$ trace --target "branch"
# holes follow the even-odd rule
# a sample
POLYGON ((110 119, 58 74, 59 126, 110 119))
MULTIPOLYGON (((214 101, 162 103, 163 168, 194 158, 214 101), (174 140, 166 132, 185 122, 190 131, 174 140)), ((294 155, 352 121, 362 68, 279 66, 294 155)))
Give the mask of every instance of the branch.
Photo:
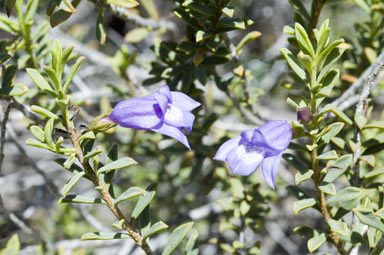
POLYGON ((6 99, 6 108, 4 111, 4 113, 1 125, 0 152, 0 176, 4 159, 4 150, 6 135, 6 127, 9 117, 10 112, 12 107, 13 99, 9 98, 10 99, 6 99))

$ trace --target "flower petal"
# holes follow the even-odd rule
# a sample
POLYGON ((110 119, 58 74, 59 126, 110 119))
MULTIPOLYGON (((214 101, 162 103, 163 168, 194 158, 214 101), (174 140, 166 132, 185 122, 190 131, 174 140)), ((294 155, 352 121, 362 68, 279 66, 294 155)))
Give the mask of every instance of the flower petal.
POLYGON ((186 136, 181 129, 164 123, 164 124, 159 127, 153 128, 151 129, 152 131, 160 133, 164 135, 169 136, 177 140, 183 144, 189 149, 190 149, 190 145, 189 144, 186 136))
POLYGON ((183 93, 179 92, 176 92, 172 91, 171 93, 170 91, 172 98, 172 104, 178 107, 184 111, 191 111, 201 105, 200 103, 194 100, 188 96, 183 93))
POLYGON ((242 137, 238 136, 227 141, 219 147, 219 148, 213 159, 223 161, 225 161, 229 152, 237 148, 238 145, 241 138, 242 137))
POLYGON ((229 152, 227 155, 226 161, 227 161, 233 174, 239 174, 247 176, 254 172, 258 167, 263 160, 264 159, 264 155, 255 150, 248 150, 247 146, 246 144, 242 144, 235 149, 229 152))
POLYGON ((153 95, 149 95, 144 97, 138 98, 134 98, 126 100, 121 102, 116 105, 111 113, 107 118, 123 127, 133 128, 140 129, 150 129, 160 124, 161 120, 157 115, 155 108, 156 104, 156 100, 154 99, 153 95))
POLYGON ((262 165, 262 171, 265 179, 272 189, 274 189, 274 185, 276 176, 278 171, 279 165, 280 160, 282 156, 282 153, 272 157, 265 158, 262 165))
POLYGON ((166 123, 173 126, 181 128, 185 128, 187 130, 188 134, 191 132, 193 124, 195 117, 192 113, 185 111, 183 111, 179 108, 173 105, 171 105, 167 110, 165 114, 164 119, 165 123, 166 123))
POLYGON ((269 152, 266 156, 274 156, 287 149, 292 137, 292 130, 290 124, 284 121, 278 120, 270 121, 259 128, 254 130, 252 141, 251 143, 255 146, 262 148, 269 152))

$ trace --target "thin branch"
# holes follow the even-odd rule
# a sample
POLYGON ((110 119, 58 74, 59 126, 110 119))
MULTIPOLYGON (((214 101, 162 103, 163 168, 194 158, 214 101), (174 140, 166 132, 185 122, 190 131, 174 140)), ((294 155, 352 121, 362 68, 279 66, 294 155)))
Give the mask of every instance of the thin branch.
POLYGON ((354 95, 357 89, 358 89, 365 84, 365 82, 378 65, 384 61, 384 49, 377 58, 375 62, 369 66, 359 78, 359 79, 352 84, 342 95, 331 103, 333 105, 338 106, 336 107, 343 105, 345 101, 349 99, 350 96, 354 95))

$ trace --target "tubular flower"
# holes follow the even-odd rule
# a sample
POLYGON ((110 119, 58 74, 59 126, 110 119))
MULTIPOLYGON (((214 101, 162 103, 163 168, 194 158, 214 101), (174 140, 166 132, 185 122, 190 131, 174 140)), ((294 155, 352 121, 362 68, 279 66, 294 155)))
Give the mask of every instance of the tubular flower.
POLYGON ((190 112, 201 104, 183 93, 179 92, 171 92, 168 86, 164 86, 154 93, 140 98, 133 98, 120 102, 115 106, 108 119, 123 127, 146 130, 150 130, 172 137, 185 145, 186 147, 190 148, 187 138, 182 129, 183 128, 189 133, 191 132, 195 116, 190 112))
POLYGON ((283 151, 287 149, 292 137, 292 132, 290 124, 284 121, 278 120, 272 120, 260 127, 252 130, 243 131, 239 137, 236 137, 222 144, 214 157, 214 160, 227 161, 233 174, 239 174, 247 176, 254 172, 262 162, 262 171, 265 179, 270 186, 274 189, 274 184, 278 169, 279 164, 283 151))

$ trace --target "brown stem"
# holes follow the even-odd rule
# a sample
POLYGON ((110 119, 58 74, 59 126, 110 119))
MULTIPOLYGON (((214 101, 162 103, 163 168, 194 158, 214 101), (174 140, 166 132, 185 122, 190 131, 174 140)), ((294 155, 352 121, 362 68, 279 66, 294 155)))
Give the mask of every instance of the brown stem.
MULTIPOLYGON (((105 189, 99 190, 99 192, 102 198, 106 203, 107 206, 110 210, 115 216, 119 220, 124 220, 124 228, 128 233, 131 238, 136 242, 136 244, 140 246, 147 255, 151 255, 152 251, 146 242, 135 228, 135 227, 130 224, 128 220, 119 208, 115 203, 114 200, 108 191, 104 188, 105 189)), ((78 141, 78 136, 73 126, 73 122, 67 119, 65 124, 68 131, 70 135, 71 141, 76 150, 77 157, 82 165, 87 176, 91 180, 95 186, 102 186, 103 184, 100 179, 96 174, 94 170, 87 160, 84 160, 84 155, 80 145, 78 141)))
POLYGON ((309 29, 309 37, 312 42, 313 40, 314 34, 313 29, 317 26, 320 14, 325 2, 324 0, 312 0, 314 1, 313 4, 314 5, 312 9, 311 16, 311 21, 309 29))
POLYGON ((333 231, 328 223, 331 218, 332 220, 332 218, 326 205, 326 202, 324 193, 320 190, 319 186, 321 182, 321 176, 319 168, 319 166, 317 158, 317 149, 315 148, 311 151, 311 155, 312 165, 314 171, 313 180, 316 187, 318 197, 318 201, 324 220, 327 224, 329 233, 331 238, 337 249, 340 254, 345 254, 342 243, 336 233, 333 231))
POLYGON ((12 99, 7 99, 7 105, 5 111, 4 109, 4 113, 1 125, 0 152, 0 176, 4 159, 4 150, 6 135, 6 125, 8 121, 9 116, 12 106, 13 102, 12 99))

